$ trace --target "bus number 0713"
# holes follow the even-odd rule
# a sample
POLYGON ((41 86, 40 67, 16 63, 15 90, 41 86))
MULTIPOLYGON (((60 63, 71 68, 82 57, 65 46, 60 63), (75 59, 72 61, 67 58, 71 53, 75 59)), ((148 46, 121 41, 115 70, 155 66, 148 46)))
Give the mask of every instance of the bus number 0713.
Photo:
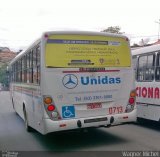
POLYGON ((117 107, 110 107, 108 110, 110 115, 111 114, 118 114, 123 112, 123 107, 121 106, 117 107))

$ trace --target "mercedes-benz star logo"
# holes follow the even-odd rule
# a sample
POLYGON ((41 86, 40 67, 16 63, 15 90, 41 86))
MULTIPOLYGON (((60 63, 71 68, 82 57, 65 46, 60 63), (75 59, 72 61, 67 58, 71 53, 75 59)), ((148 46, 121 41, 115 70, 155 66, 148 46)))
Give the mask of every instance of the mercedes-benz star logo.
POLYGON ((64 76, 62 80, 62 82, 64 86, 65 87, 69 89, 71 89, 75 88, 78 84, 78 78, 74 75, 72 74, 68 74, 64 76))

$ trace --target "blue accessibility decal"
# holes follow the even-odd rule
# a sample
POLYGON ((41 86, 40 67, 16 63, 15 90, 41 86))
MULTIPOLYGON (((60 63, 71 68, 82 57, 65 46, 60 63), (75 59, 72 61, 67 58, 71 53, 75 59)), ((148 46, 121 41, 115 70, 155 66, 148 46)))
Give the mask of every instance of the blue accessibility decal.
POLYGON ((62 109, 62 117, 65 118, 71 118, 75 117, 75 110, 74 106, 63 106, 62 109))

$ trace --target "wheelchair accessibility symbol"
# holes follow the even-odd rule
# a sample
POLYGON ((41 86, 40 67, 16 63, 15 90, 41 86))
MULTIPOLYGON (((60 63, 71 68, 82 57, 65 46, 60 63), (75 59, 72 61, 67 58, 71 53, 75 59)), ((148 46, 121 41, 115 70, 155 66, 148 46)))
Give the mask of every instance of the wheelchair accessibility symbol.
POLYGON ((71 118, 75 117, 75 110, 74 106, 63 106, 62 109, 62 114, 63 118, 71 118))

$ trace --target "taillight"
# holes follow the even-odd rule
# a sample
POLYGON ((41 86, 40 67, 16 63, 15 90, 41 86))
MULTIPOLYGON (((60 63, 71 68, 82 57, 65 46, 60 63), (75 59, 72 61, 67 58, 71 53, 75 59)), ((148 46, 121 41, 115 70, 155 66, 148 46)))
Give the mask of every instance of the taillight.
POLYGON ((48 34, 44 34, 44 36, 47 40, 49 36, 48 34))
POLYGON ((50 105, 47 107, 48 111, 54 111, 55 110, 55 106, 51 104, 52 105, 50 105))
POLYGON ((130 97, 136 97, 136 91, 135 90, 130 93, 130 97))
POLYGON ((50 97, 45 97, 44 99, 44 103, 47 104, 51 104, 52 102, 52 98, 50 97))
POLYGON ((53 120, 57 120, 61 119, 61 118, 58 112, 54 102, 51 96, 44 96, 43 100, 45 109, 49 117, 53 120))
POLYGON ((125 40, 128 41, 129 41, 129 38, 126 37, 125 40))
POLYGON ((126 113, 133 111, 134 109, 136 98, 136 91, 134 90, 130 92, 130 96, 128 102, 128 104, 126 108, 125 112, 128 112, 126 113))
POLYGON ((132 97, 129 98, 129 103, 130 105, 134 105, 135 101, 136 100, 132 97))

